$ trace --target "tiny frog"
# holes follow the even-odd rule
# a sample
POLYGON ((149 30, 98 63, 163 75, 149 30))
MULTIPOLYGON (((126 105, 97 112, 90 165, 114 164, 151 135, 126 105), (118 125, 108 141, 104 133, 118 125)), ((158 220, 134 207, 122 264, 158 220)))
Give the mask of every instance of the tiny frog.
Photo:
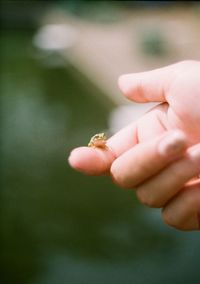
POLYGON ((89 143, 88 144, 89 147, 94 147, 105 148, 106 146, 106 141, 107 139, 105 134, 103 133, 98 133, 100 134, 96 134, 91 138, 89 143))

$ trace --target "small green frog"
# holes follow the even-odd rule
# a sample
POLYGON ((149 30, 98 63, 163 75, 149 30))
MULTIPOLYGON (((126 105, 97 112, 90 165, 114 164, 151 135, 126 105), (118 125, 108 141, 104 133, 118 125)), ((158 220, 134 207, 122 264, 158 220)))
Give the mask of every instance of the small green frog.
POLYGON ((107 137, 106 137, 105 133, 98 133, 100 134, 96 134, 92 137, 91 138, 89 143, 88 144, 89 147, 94 147, 105 148, 106 146, 107 137))

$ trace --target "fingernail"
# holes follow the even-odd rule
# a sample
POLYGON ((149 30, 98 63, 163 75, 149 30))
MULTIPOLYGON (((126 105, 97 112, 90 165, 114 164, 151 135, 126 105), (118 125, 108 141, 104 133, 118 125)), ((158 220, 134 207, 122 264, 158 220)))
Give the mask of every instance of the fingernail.
POLYGON ((165 156, 176 157, 182 154, 186 150, 187 144, 185 135, 180 131, 172 131, 172 132, 163 138, 162 139, 159 144, 158 146, 158 150, 161 155, 165 156))
POLYGON ((75 158, 77 158, 77 153, 76 155, 77 151, 78 150, 74 149, 70 152, 70 155, 68 157, 68 163, 71 164, 69 165, 73 167, 75 158))
POLYGON ((118 85, 122 92, 125 93, 130 89, 130 84, 129 75, 127 74, 123 75, 121 75, 118 79, 118 85))

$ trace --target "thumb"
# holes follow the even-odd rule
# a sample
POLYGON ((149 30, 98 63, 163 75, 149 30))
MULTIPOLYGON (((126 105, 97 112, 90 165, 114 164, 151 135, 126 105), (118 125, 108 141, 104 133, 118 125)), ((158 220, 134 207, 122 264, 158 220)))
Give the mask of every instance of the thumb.
POLYGON ((138 102, 166 102, 166 96, 169 90, 170 85, 172 81, 175 76, 175 65, 170 65, 163 68, 155 69, 155 70, 138 73, 127 74, 119 77, 118 82, 119 87, 126 97, 131 100, 138 102))

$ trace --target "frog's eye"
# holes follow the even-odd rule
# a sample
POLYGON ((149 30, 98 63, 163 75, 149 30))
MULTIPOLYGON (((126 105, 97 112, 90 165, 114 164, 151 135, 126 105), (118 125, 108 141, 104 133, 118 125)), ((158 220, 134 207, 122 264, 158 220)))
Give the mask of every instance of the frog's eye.
POLYGON ((105 134, 103 133, 98 133, 100 134, 95 134, 90 140, 89 144, 87 145, 90 147, 94 147, 105 148, 106 146, 106 139, 107 139, 105 134))
POLYGON ((99 139, 100 137, 101 136, 97 134, 92 138, 95 139, 99 139))

